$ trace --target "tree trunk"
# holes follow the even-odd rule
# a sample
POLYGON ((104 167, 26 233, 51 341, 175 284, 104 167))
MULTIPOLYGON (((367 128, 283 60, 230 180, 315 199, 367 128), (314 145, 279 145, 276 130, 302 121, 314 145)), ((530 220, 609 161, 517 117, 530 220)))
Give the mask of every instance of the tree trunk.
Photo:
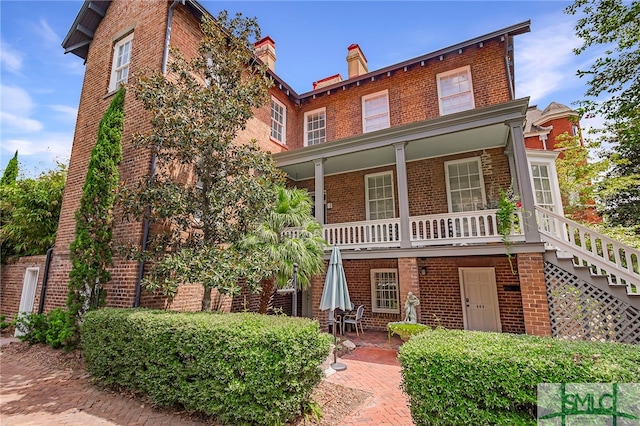
POLYGON ((204 290, 202 302, 202 309, 200 310, 207 312, 211 310, 211 293, 212 289, 210 288, 205 287, 204 290))
POLYGON ((261 283, 262 290, 260 294, 260 301, 258 313, 262 314, 267 314, 269 307, 271 301, 273 296, 274 290, 274 281, 271 279, 263 279, 261 283))

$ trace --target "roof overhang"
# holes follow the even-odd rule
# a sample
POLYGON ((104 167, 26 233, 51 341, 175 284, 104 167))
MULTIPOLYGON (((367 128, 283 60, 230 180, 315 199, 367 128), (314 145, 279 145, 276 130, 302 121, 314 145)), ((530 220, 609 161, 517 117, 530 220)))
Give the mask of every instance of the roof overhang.
POLYGON ((92 0, 90 1, 85 1, 82 6, 72 25, 62 43, 62 47, 65 49, 65 53, 72 53, 86 61, 90 44, 93 40, 94 34, 112 1, 102 0, 92 0))
POLYGON ((524 119, 528 102, 528 97, 504 103, 444 116, 416 123, 391 128, 312 146, 279 153, 273 155, 278 167, 285 171, 292 180, 313 179, 316 160, 324 160, 324 175, 338 174, 350 171, 361 170, 395 163, 395 144, 405 143, 405 160, 410 161, 438 157, 451 154, 506 146, 510 129, 505 123, 524 119))

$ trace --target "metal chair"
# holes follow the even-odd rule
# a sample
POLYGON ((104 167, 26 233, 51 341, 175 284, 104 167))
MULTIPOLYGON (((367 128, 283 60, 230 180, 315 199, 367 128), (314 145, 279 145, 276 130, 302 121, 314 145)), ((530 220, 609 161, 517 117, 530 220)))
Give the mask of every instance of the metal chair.
POLYGON ((343 335, 344 331, 341 317, 339 315, 337 320, 336 318, 335 320, 335 311, 333 310, 329 310, 328 317, 328 323, 330 328, 333 329, 334 324, 339 327, 340 332, 339 334, 343 335))
POLYGON ((360 330, 364 333, 362 323, 362 319, 365 307, 363 305, 358 306, 358 307, 355 315, 348 315, 344 317, 342 323, 342 327, 344 327, 348 324, 353 324, 356 330, 357 336, 359 336, 358 325, 360 326, 360 330))

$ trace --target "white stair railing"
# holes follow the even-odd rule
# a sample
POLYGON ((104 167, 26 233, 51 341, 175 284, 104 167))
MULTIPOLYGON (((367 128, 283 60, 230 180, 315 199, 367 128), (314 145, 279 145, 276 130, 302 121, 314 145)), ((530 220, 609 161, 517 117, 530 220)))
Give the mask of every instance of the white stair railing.
POLYGON ((539 230, 547 244, 567 252, 574 256, 577 265, 591 267, 594 273, 608 276, 611 285, 625 285, 629 295, 640 295, 640 251, 619 242, 599 233, 592 229, 536 205, 535 209, 539 230))

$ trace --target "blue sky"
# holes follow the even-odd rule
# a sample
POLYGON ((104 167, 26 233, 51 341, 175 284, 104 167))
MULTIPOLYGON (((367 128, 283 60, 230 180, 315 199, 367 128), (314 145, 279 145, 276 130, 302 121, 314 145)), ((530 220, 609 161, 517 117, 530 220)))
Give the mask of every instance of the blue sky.
MULTIPOLYGON (((583 97, 586 82, 576 76, 576 69, 587 69, 599 52, 589 52, 590 56, 575 56, 571 50, 581 44, 574 34, 575 17, 563 14, 563 10, 571 2, 559 1, 420 1, 401 2, 362 1, 350 2, 200 1, 215 16, 221 9, 257 17, 264 36, 269 35, 276 41, 276 72, 299 93, 311 91, 312 82, 337 73, 347 74, 346 55, 349 44, 358 43, 368 60, 371 71, 530 19, 532 32, 515 37, 516 97, 531 96, 531 103, 543 108, 553 101, 569 105, 583 97)), ((61 43, 81 7, 82 1, 0 1, 0 60, 1 64, 0 139, 0 171, 4 169, 17 148, 23 175, 32 176, 55 167, 56 161, 68 164, 84 71, 83 60, 73 55, 64 53, 61 43)))

